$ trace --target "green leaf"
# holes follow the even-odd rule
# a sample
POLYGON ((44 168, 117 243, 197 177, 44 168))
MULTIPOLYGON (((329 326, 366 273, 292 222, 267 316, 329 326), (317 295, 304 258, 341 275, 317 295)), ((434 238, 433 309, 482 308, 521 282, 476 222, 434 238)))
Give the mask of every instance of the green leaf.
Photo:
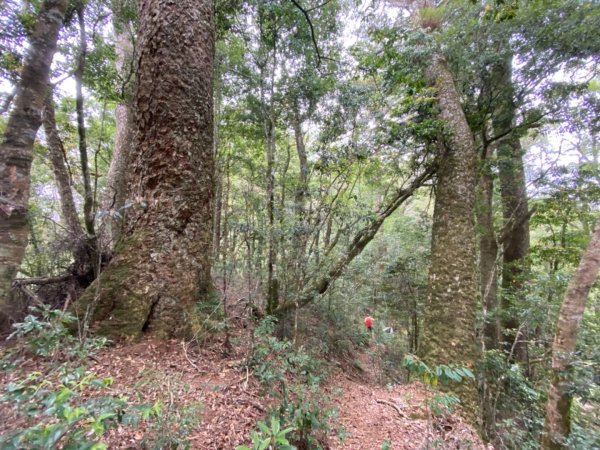
POLYGON ((280 430, 280 424, 279 419, 275 418, 272 418, 271 423, 272 434, 277 436, 280 430))
POLYGON ((261 442, 258 448, 258 450, 263 450, 267 449, 267 448, 270 444, 270 438, 267 438, 262 441, 261 442))

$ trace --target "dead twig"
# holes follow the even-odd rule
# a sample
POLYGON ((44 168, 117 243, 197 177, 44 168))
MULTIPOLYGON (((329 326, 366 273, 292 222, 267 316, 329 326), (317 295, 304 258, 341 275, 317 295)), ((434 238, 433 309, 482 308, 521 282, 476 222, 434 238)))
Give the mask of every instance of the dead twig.
POLYGON ((189 357, 187 350, 187 346, 185 341, 182 341, 182 346, 185 358, 196 370, 202 373, 205 372, 196 365, 189 357))
POLYGON ((389 406, 395 409, 401 418, 407 419, 407 417, 400 409, 397 405, 389 401, 380 399, 376 399, 376 402, 380 404, 384 404, 389 406))

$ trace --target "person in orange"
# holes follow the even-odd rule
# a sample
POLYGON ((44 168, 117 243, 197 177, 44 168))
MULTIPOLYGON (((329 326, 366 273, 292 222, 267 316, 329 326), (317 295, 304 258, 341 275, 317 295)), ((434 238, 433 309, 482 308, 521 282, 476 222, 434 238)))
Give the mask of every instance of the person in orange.
POLYGON ((369 314, 364 320, 364 323, 368 330, 372 332, 372 328, 374 320, 369 314))

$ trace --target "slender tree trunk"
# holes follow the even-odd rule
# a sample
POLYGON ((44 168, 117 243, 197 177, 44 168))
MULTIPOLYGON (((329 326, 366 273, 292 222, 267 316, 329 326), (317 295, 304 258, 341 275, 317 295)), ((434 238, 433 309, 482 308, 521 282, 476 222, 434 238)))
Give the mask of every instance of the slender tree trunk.
MULTIPOLYGON (((425 361, 432 367, 441 364, 457 364, 473 368, 478 354, 476 334, 476 318, 479 302, 479 277, 476 259, 475 199, 477 179, 477 155, 472 133, 466 120, 452 76, 442 56, 434 56, 427 70, 427 76, 437 87, 441 119, 446 123, 451 133, 443 145, 445 154, 440 156, 433 222, 431 260, 423 328, 419 347, 425 361)), ((478 396, 475 383, 466 381, 452 388, 460 397, 465 411, 472 421, 478 417, 478 396)))
POLYGON ((270 116, 266 118, 265 128, 267 152, 267 202, 268 234, 268 243, 267 268, 268 272, 267 283, 267 314, 271 314, 277 308, 279 301, 279 283, 276 274, 275 268, 277 256, 277 245, 275 235, 275 132, 274 122, 270 116))
POLYGON ((53 171, 60 199, 62 217, 71 238, 74 243, 73 252, 76 263, 81 257, 81 246, 84 245, 84 231, 81 225, 72 192, 72 182, 71 175, 66 164, 66 154, 63 143, 59 135, 56 123, 54 102, 52 96, 52 91, 48 90, 45 101, 45 105, 43 115, 43 124, 48 146, 48 155, 53 171))
POLYGON ((293 256, 294 273, 298 280, 302 283, 306 272, 306 260, 305 253, 309 234, 306 213, 306 205, 309 193, 308 179, 309 175, 308 160, 305 146, 301 120, 297 104, 293 124, 294 134, 300 172, 294 198, 295 216, 295 226, 293 256))
POLYGON ((499 336, 500 330, 497 315, 498 300, 497 295, 498 278, 497 273, 498 246, 494 229, 493 212, 493 178, 488 165, 487 157, 479 179, 479 199, 477 209, 477 219, 479 230, 479 254, 480 284, 482 304, 484 308, 484 342, 486 350, 497 349, 499 344, 499 336))
POLYGON ((133 87, 132 79, 134 51, 131 32, 126 25, 117 20, 113 20, 115 33, 116 68, 123 82, 122 91, 122 99, 116 104, 115 111, 116 128, 115 133, 113 152, 106 180, 106 186, 102 200, 102 210, 108 217, 109 230, 103 238, 103 242, 111 249, 117 241, 124 222, 124 207, 127 199, 128 169, 132 159, 132 151, 134 124, 131 100, 133 87))
POLYGON ((134 157, 130 167, 130 192, 137 204, 127 216, 127 225, 115 249, 115 256, 97 280, 87 290, 77 306, 79 315, 90 314, 101 333, 119 337, 135 337, 148 333, 159 337, 184 336, 200 326, 195 308, 197 302, 206 300, 211 294, 210 262, 212 242, 214 181, 212 80, 213 76, 214 38, 212 2, 207 0, 141 0, 139 4, 139 39, 135 102, 136 118, 136 133, 134 157))
POLYGON ((516 313, 515 305, 524 295, 523 291, 527 272, 526 257, 529 251, 529 237, 528 202, 522 150, 518 136, 514 136, 511 132, 515 118, 514 91, 512 83, 511 59, 507 58, 494 69, 493 79, 497 93, 498 103, 492 118, 494 134, 507 136, 501 139, 497 148, 500 187, 504 222, 503 227, 506 232, 502 244, 503 255, 502 266, 502 312, 503 344, 506 351, 510 351, 514 346, 514 357, 519 361, 527 363, 528 355, 526 337, 526 330, 522 328, 516 313), (522 331, 516 336, 520 327, 522 331))
MULTIPOLYGON (((500 340, 500 326, 498 318, 498 298, 497 293, 498 289, 498 245, 494 225, 493 197, 494 189, 494 182, 489 163, 490 150, 488 147, 479 178, 477 214, 477 223, 479 231, 479 255, 480 285, 483 310, 483 350, 491 350, 498 349, 500 340)), ((496 429, 495 392, 491 390, 487 379, 480 379, 480 399, 483 435, 489 440, 493 437, 496 429)))
POLYGON ((590 242, 581 260, 578 268, 567 289, 559 315, 557 327, 552 349, 552 380, 549 390, 546 408, 544 431, 542 439, 542 450, 566 450, 567 448, 565 440, 570 432, 570 414, 572 398, 569 387, 569 374, 571 367, 571 360, 576 348, 576 339, 580 323, 582 319, 588 295, 597 278, 600 267, 600 221, 598 221, 590 242))
MULTIPOLYGON (((62 25, 67 4, 67 0, 47 0, 42 3, 40 14, 30 42, 30 47, 24 65, 13 109, 9 117, 0 148, 0 315, 7 315, 12 281, 19 269, 27 243, 28 226, 27 221, 28 203, 30 191, 30 172, 34 139, 41 124, 41 115, 49 77, 51 64, 56 48, 59 31, 62 25)), ((0 316, 0 323, 5 321, 0 316)))
POLYGON ((87 234, 90 236, 95 236, 93 210, 93 192, 91 184, 87 151, 87 147, 84 106, 83 89, 83 76, 87 53, 87 39, 85 26, 84 5, 81 1, 77 6, 76 10, 78 19, 79 31, 79 50, 77 66, 75 71, 76 93, 76 106, 78 130, 80 159, 84 191, 84 221, 87 234))
MULTIPOLYGON (((214 79, 215 81, 214 92, 214 113, 215 119, 214 121, 213 156, 215 163, 215 204, 213 234, 213 261, 218 261, 220 252, 221 236, 221 229, 223 198, 223 183, 224 161, 230 157, 228 153, 224 159, 219 157, 219 124, 221 115, 223 92, 223 84, 220 80, 220 73, 216 67, 214 79)), ((223 64, 219 61, 214 64, 219 67, 223 64)))

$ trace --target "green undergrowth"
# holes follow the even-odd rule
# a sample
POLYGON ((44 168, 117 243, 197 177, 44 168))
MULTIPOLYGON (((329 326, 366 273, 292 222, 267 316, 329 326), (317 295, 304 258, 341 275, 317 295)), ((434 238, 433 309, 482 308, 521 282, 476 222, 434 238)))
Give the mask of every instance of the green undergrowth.
POLYGON ((327 377, 327 373, 322 362, 309 354, 303 346, 295 347, 290 340, 281 340, 274 336, 276 319, 267 316, 257 327, 254 332, 253 350, 247 363, 266 390, 276 401, 267 414, 266 420, 260 421, 250 435, 251 442, 250 446, 240 446, 238 450, 250 449, 255 450, 270 449, 280 449, 317 450, 327 448, 327 437, 330 431, 330 421, 336 416, 336 409, 329 407, 329 398, 323 389, 323 383, 327 377))
POLYGON ((0 448, 8 450, 29 448, 34 449, 99 450, 108 448, 107 441, 109 430, 118 426, 144 429, 144 434, 141 442, 144 449, 169 449, 191 448, 186 438, 191 428, 199 422, 198 406, 181 407, 161 398, 151 403, 139 403, 123 395, 115 394, 112 389, 113 377, 101 377, 88 367, 90 359, 95 359, 94 355, 110 342, 104 338, 80 338, 70 332, 77 319, 70 313, 52 309, 46 306, 31 308, 31 313, 20 323, 14 325, 15 331, 9 338, 13 344, 2 353, 0 366, 9 378, 0 395, 0 407, 4 413, 5 431, 0 437, 0 448), (35 370, 26 370, 33 362, 35 370))

